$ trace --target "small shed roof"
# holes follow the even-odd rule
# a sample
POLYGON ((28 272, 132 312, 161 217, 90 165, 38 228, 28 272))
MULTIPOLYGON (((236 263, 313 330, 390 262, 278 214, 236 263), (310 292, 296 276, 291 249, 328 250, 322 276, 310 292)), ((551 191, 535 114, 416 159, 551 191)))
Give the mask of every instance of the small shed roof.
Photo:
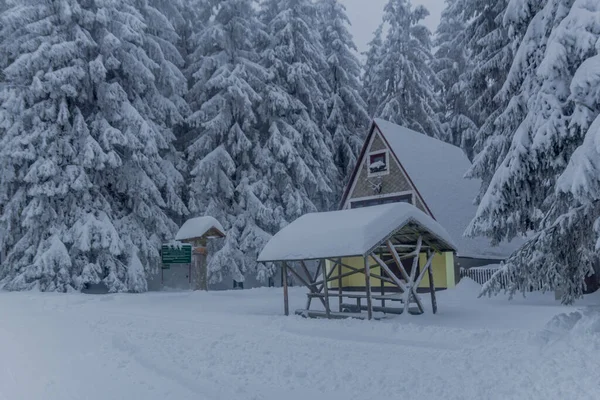
POLYGON ((217 231, 223 236, 225 236, 225 231, 222 226, 214 217, 207 216, 188 219, 179 230, 176 236, 175 240, 180 241, 203 237, 206 233, 213 229, 217 231))
POLYGON ((377 206, 328 212, 306 214, 293 222, 276 234, 265 246, 258 258, 258 262, 305 260, 365 255, 371 250, 395 233, 400 233, 404 227, 411 230, 417 229, 424 233, 428 233, 431 242, 442 251, 454 251, 455 247, 450 236, 440 224, 411 204, 403 203, 396 203, 377 206))
POLYGON ((408 174, 434 217, 451 235, 457 246, 459 256, 488 259, 505 259, 525 242, 522 238, 516 238, 509 242, 503 242, 496 246, 491 245, 490 240, 484 237, 465 237, 464 233, 471 221, 476 216, 477 207, 474 203, 481 186, 481 181, 477 179, 465 179, 464 174, 470 169, 471 164, 465 153, 458 147, 426 135, 380 119, 375 119, 374 122, 408 174))

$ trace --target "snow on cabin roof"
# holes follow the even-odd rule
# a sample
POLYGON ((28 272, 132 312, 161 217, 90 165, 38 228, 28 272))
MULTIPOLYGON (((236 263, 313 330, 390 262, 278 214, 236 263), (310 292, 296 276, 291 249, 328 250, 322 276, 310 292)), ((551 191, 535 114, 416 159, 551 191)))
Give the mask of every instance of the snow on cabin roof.
POLYGON ((187 220, 179 230, 176 236, 175 240, 179 241, 182 240, 187 240, 195 238, 199 238, 205 235, 209 231, 214 228, 224 235, 225 231, 222 226, 214 217, 208 216, 203 216, 187 220))
POLYGON ((438 240, 438 245, 444 249, 450 251, 455 249, 452 239, 445 229, 430 217, 411 204, 403 203, 396 203, 370 207, 327 212, 306 214, 285 227, 272 238, 264 248, 258 258, 258 262, 303 260, 365 255, 369 251, 396 230, 412 222, 420 226, 438 240))
POLYGON ((505 259, 524 242, 520 239, 516 239, 509 243, 503 243, 493 247, 487 237, 466 238, 463 234, 476 213, 478 207, 473 203, 479 192, 481 181, 477 179, 465 179, 464 175, 472 165, 465 153, 458 147, 398 125, 376 118, 375 123, 404 168, 436 220, 448 231, 457 246, 458 256, 464 257, 488 259, 505 259))

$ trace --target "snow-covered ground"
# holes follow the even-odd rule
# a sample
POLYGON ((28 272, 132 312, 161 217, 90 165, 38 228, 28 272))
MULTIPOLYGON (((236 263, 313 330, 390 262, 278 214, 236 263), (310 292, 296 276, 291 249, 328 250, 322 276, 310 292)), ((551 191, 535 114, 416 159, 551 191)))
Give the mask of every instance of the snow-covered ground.
MULTIPOLYGON (((557 305, 552 295, 535 294, 509 302, 505 298, 477 299, 478 284, 464 279, 457 289, 439 293, 439 315, 401 316, 381 321, 344 320, 340 321, 314 320, 282 316, 282 296, 279 288, 205 293, 177 292, 149 293, 141 295, 105 295, 18 293, 0 293, 0 399, 14 400, 123 399, 160 400, 307 399, 596 399, 600 398, 600 311, 585 305, 600 304, 600 295, 591 295, 574 308, 557 305), (577 310, 584 310, 570 315, 555 316, 577 310)), ((301 308, 305 301, 304 290, 296 288, 291 291, 292 309, 301 308)))

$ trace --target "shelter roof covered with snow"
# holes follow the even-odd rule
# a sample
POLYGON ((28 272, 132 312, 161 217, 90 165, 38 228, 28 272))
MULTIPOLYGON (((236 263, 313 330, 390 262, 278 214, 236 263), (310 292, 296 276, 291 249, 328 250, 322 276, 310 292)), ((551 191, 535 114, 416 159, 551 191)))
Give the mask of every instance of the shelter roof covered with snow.
MULTIPOLYGON (((464 174, 470 169, 471 164, 465 153, 458 147, 398 125, 379 119, 375 119, 371 132, 378 128, 387 145, 409 178, 415 189, 433 218, 447 230, 457 247, 457 256, 484 259, 505 259, 523 243, 523 239, 516 239, 509 243, 502 243, 497 246, 492 246, 489 239, 484 237, 469 238, 464 236, 464 232, 476 214, 477 207, 474 202, 479 192, 481 181, 477 179, 465 179, 464 174)), ((348 196, 349 187, 345 194, 344 199, 348 196)))
POLYGON ((273 261, 291 261, 367 255, 369 251, 394 235, 406 238, 412 245, 416 240, 416 236, 402 236, 418 230, 420 234, 426 233, 423 240, 440 251, 454 251, 456 248, 450 235, 440 224, 411 204, 397 203, 364 208, 307 214, 299 218, 278 232, 266 245, 259 256, 258 261, 262 262, 273 261))
POLYGON ((179 230, 176 236, 175 240, 180 241, 189 240, 203 237, 212 230, 221 236, 225 236, 225 231, 222 226, 214 217, 207 216, 188 219, 179 230))

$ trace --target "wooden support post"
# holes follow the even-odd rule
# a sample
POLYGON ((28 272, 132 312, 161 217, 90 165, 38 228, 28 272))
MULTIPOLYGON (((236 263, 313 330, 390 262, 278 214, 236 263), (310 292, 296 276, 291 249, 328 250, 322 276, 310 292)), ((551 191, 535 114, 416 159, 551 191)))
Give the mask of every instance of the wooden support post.
POLYGON ((365 271, 365 280, 367 300, 367 311, 368 319, 371 320, 373 316, 373 314, 372 316, 373 310, 371 292, 370 269, 369 257, 365 255, 364 259, 365 271))
POLYGON ((311 274, 310 273, 306 264, 302 259, 300 262, 300 264, 303 270, 306 275, 306 280, 311 283, 313 283, 311 274))
MULTIPOLYGON (((325 294, 324 303, 326 316, 329 320, 330 316, 330 305, 328 291, 328 280, 326 268, 324 268, 324 281, 323 286, 324 296, 325 294)), ((336 268, 332 267, 332 271, 336 268)))
POLYGON ((428 258, 426 263, 418 278, 416 280, 416 286, 418 287, 428 269, 432 267, 433 255, 432 253, 428 258))
POLYGON ((396 250, 391 241, 388 241, 387 244, 388 249, 390 252, 401 273, 404 280, 408 282, 409 281, 409 277, 405 270, 403 265, 401 261, 402 258, 399 256, 396 250))
POLYGON ((342 279, 341 274, 342 276, 342 270, 341 259, 342 258, 338 259, 338 294, 339 298, 338 307, 338 311, 341 312, 342 310, 343 299, 342 296, 342 279))
MULTIPOLYGON (((380 279, 380 285, 381 295, 384 296, 385 294, 385 281, 380 279)), ((385 299, 382 298, 381 301, 381 305, 383 309, 385 306, 385 299)), ((381 271, 381 268, 380 269, 381 271)))
MULTIPOLYGON (((307 278, 311 285, 307 285, 311 291, 312 292, 314 291, 312 290, 317 288, 312 286, 313 282, 313 279, 304 261, 302 259, 300 262, 302 267, 304 271, 307 276, 307 278)), ((308 296, 307 299, 306 310, 310 310, 311 303, 312 301, 312 297, 308 296)))
MULTIPOLYGON (((293 266, 289 266, 289 271, 304 285, 312 292, 310 293, 318 293, 316 286, 316 285, 310 283, 295 270, 293 266)), ((311 303, 312 297, 309 296, 307 300, 307 305, 306 310, 310 309, 310 305, 311 303)), ((321 302, 325 305, 324 300, 320 297, 321 302)))
POLYGON ((320 259, 315 273, 314 279, 311 278, 311 283, 316 284, 317 281, 319 277, 323 264, 325 264, 325 260, 324 259, 320 259))
POLYGON ((288 292, 287 271, 287 263, 283 261, 282 270, 282 277, 284 296, 284 312, 286 316, 289 316, 289 303, 288 292))
POLYGON ((408 290, 405 284, 402 283, 399 279, 390 269, 388 265, 377 256, 378 255, 373 254, 372 256, 379 266, 384 270, 385 270, 388 275, 392 280, 394 284, 400 288, 403 294, 404 293, 408 291, 408 290))
POLYGON ((294 269, 293 266, 288 266, 289 271, 305 286, 313 291, 313 289, 315 289, 312 284, 311 284, 294 269))
POLYGON ((312 301, 312 297, 308 296, 307 297, 306 310, 310 310, 311 303, 312 301))
POLYGON ((322 269, 323 273, 323 280, 318 282, 315 282, 315 286, 316 285, 320 284, 322 286, 318 288, 318 290, 320 293, 323 289, 323 285, 329 281, 332 276, 334 271, 335 271, 335 268, 333 266, 329 272, 327 271, 325 265, 322 269))
MULTIPOLYGON (((434 279, 433 270, 432 272, 433 267, 431 264, 428 269, 429 286, 430 288, 431 299, 433 314, 437 314, 437 304, 435 290, 434 279)), ((428 250, 428 258, 432 258, 431 252, 432 251, 428 250)))
POLYGON ((408 283, 407 284, 407 289, 408 289, 404 295, 404 313, 407 314, 409 313, 409 309, 411 297, 415 297, 415 301, 419 306, 419 308, 423 308, 420 302, 416 293, 415 281, 417 268, 419 263, 420 254, 422 243, 422 236, 419 236, 416 246, 415 251, 415 257, 413 260, 412 268, 408 283))

